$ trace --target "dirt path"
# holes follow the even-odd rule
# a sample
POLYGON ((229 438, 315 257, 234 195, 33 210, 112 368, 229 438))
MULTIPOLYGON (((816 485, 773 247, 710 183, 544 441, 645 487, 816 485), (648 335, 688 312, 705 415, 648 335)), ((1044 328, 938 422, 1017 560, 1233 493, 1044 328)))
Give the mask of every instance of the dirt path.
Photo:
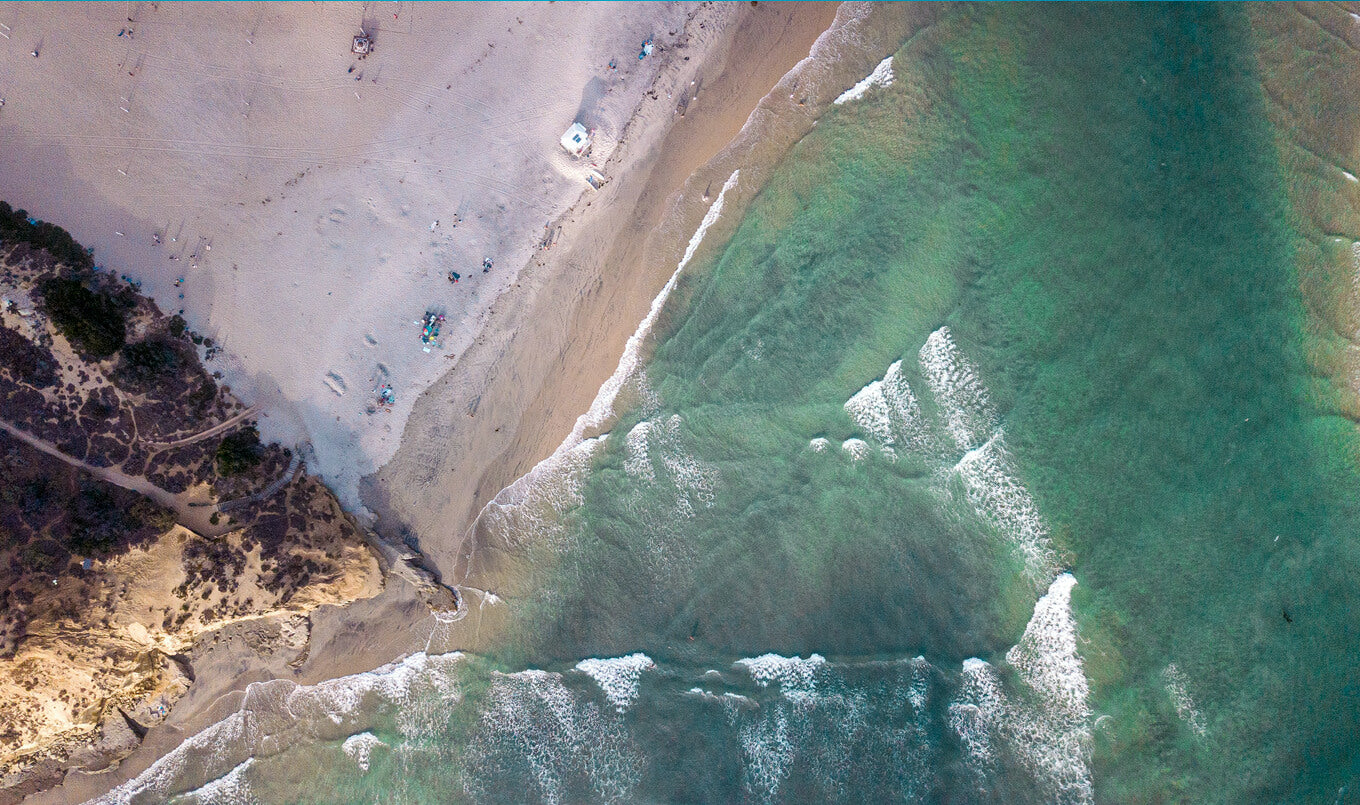
POLYGON ((189 436, 175 440, 162 442, 149 441, 143 442, 152 453, 182 447, 217 435, 231 429, 257 412, 258 405, 247 408, 221 423, 189 436))
MULTIPOLYGON (((94 466, 65 453, 51 443, 26 432, 8 423, 0 421, 0 430, 36 449, 109 483, 144 495, 158 504, 175 512, 177 520, 183 526, 204 536, 220 536, 236 527, 223 522, 214 525, 209 519, 219 508, 215 505, 194 505, 187 493, 173 494, 141 477, 128 475, 115 468, 94 466)), ((290 480, 293 473, 289 472, 284 477, 290 480)))
POLYGON ((265 489, 257 493, 244 497, 218 503, 215 507, 217 511, 227 512, 251 503, 266 500, 274 495, 294 478, 302 462, 300 449, 295 449, 289 465, 283 473, 265 489))

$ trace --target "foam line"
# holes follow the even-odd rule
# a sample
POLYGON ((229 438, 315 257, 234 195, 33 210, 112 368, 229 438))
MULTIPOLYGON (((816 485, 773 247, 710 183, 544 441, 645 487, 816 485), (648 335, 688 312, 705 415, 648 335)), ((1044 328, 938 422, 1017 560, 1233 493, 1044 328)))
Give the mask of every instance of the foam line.
POLYGON ((676 269, 653 301, 648 313, 628 340, 616 369, 601 387, 589 410, 578 419, 568 439, 572 443, 579 442, 588 429, 602 425, 613 413, 613 404, 625 382, 637 371, 641 363, 641 347, 654 326, 665 303, 677 284, 680 274, 695 254, 708 230, 720 217, 724 204, 726 193, 737 185, 740 171, 736 170, 727 179, 690 240, 676 269))
POLYGON ((957 348, 948 327, 942 327, 930 335, 918 354, 921 369, 936 401, 944 411, 947 429, 960 449, 969 450, 983 443, 997 426, 997 416, 986 388, 982 384, 976 368, 957 348))
POLYGON ((578 662, 575 668, 595 680, 604 692, 606 699, 621 713, 625 712, 638 697, 641 673, 645 670, 655 668, 655 662, 644 653, 635 653, 626 656, 604 659, 591 658, 578 662))
POLYGON ((878 64, 868 76, 843 93, 834 100, 832 104, 841 105, 861 97, 870 89, 877 86, 885 87, 891 85, 895 77, 892 69, 893 57, 889 56, 878 64))
POLYGON ((687 245, 685 252, 676 269, 653 301, 648 313, 628 340, 616 369, 600 388, 586 413, 578 417, 571 431, 551 455, 499 492, 482 510, 482 515, 494 506, 507 506, 525 497, 530 489, 542 475, 561 463, 563 457, 584 440, 584 434, 589 430, 603 425, 614 413, 613 404, 626 382, 634 377, 643 378, 641 351, 642 344, 649 335, 667 299, 676 286, 679 276, 697 250, 707 231, 720 217, 726 193, 737 185, 740 171, 736 170, 728 178, 687 245))

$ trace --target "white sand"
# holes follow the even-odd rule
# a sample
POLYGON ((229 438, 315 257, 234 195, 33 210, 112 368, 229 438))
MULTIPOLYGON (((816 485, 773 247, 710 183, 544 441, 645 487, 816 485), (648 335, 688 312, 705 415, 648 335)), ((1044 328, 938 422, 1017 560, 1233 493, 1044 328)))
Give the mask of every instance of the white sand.
POLYGON ((692 9, 683 5, 199 4, 126 3, 79 5, 0 3, 0 198, 68 228, 107 269, 135 277, 168 312, 182 308, 191 326, 226 346, 215 367, 247 401, 264 403, 263 435, 289 443, 311 441, 314 465, 351 507, 357 504, 356 482, 391 457, 417 395, 456 363, 494 300, 532 256, 547 225, 589 189, 583 179, 591 164, 603 165, 692 9), (573 161, 558 146, 559 135, 577 118, 597 132, 590 156, 573 161), (428 307, 447 313, 441 344, 423 352, 419 321, 428 307), (367 414, 376 386, 393 384, 398 400, 391 413, 367 414), (375 52, 362 60, 350 54, 350 41, 363 23, 375 36, 375 52), (639 62, 640 44, 653 37, 657 52, 639 62), (445 279, 450 268, 464 276, 456 286, 445 279), (480 271, 484 256, 495 261, 490 275, 480 271))
MULTIPOLYGON (((278 350, 292 362, 272 361, 310 373, 294 381, 283 375, 274 402, 293 403, 306 420, 331 479, 348 483, 382 458, 367 450, 371 443, 390 453, 399 435, 403 446, 380 473, 368 477, 365 498, 383 514, 388 531, 408 530, 448 582, 467 581, 468 567, 459 565, 467 525, 490 497, 552 453, 617 365, 626 344, 675 267, 726 178, 739 166, 742 182, 705 244, 726 239, 773 163, 813 126, 817 115, 936 13, 929 7, 764 3, 759 5, 717 4, 693 10, 675 45, 668 45, 671 27, 635 15, 675 15, 678 10, 660 6, 568 7, 480 7, 461 11, 523 17, 525 29, 540 31, 539 54, 555 54, 566 43, 607 53, 609 38, 621 42, 620 73, 632 69, 641 35, 628 33, 626 25, 653 26, 659 48, 643 69, 658 70, 647 93, 633 75, 607 96, 603 129, 616 134, 630 102, 641 100, 627 126, 627 142, 607 156, 598 145, 593 157, 611 180, 599 194, 564 178, 553 149, 575 110, 583 80, 562 119, 548 124, 507 110, 522 108, 518 96, 503 87, 571 84, 546 66, 533 81, 501 76, 503 91, 459 89, 459 98, 494 99, 508 111, 480 112, 481 128, 449 132, 436 156, 428 142, 433 122, 409 130, 426 136, 423 147, 389 141, 398 134, 373 132, 363 148, 335 148, 315 161, 282 156, 275 185, 257 189, 246 205, 263 227, 262 245, 250 245, 256 228, 237 227, 241 241, 231 248, 294 255, 304 273, 324 253, 336 264, 323 273, 328 284, 304 295, 298 277, 273 278, 270 270, 258 267, 251 276, 279 299, 228 282, 247 267, 222 259, 224 237, 215 229, 212 259, 222 306, 233 299, 233 324, 254 337, 255 351, 266 352, 278 342, 308 337, 307 345, 278 350), (534 242, 550 213, 526 214, 505 199, 490 201, 477 230, 475 212, 444 242, 448 206, 435 213, 413 207, 403 219, 400 206, 429 198, 452 199, 459 188, 443 191, 438 170, 462 158, 459 187, 472 187, 498 159, 519 165, 516 183, 498 191, 561 204, 562 241, 548 252, 496 258, 497 269, 525 266, 519 280, 490 307, 472 345, 432 371, 449 370, 423 393, 402 434, 403 406, 376 426, 382 435, 349 447, 324 441, 358 431, 353 421, 334 422, 343 411, 360 423, 367 419, 343 403, 377 384, 346 377, 347 394, 338 398, 324 386, 326 373, 347 356, 355 363, 384 361, 395 378, 394 337, 375 332, 380 344, 370 349, 361 345, 370 321, 392 323, 408 368, 422 366, 417 327, 408 324, 423 312, 424 293, 448 293, 442 264, 430 267, 421 251, 459 256, 476 268, 484 247, 471 238, 509 237, 511 221, 534 242), (342 247, 363 258, 362 275, 370 284, 379 274, 406 291, 393 298, 391 289, 349 290, 335 251, 342 247), (318 316, 338 298, 351 300, 347 315, 327 315, 325 336, 316 338, 288 318, 294 305, 302 315, 318 316), (488 140, 514 134, 483 161, 451 153, 470 141, 482 153, 488 140), (295 230, 262 223, 288 220, 305 194, 310 201, 309 217, 295 230), (344 227, 320 225, 331 205, 349 205, 344 227), (333 360, 307 357, 340 338, 333 360), (283 184, 308 164, 322 164, 292 187, 283 184), (423 164, 390 163, 392 152, 423 164), (610 28, 593 32, 585 15, 610 28), (442 224, 431 234, 428 223, 438 216, 442 224), (325 193, 307 189, 326 180, 325 193), (414 242, 398 254, 393 243, 414 242), (313 247, 310 251, 291 243, 295 238, 313 247), (363 231, 363 241, 348 237, 351 231, 363 231), (425 159, 438 163, 432 177, 425 159), (406 238, 383 235, 395 228, 406 238), (518 148, 514 160, 501 153, 518 148)), ((197 681, 163 726, 153 729, 137 752, 108 774, 71 774, 63 786, 32 798, 35 803, 83 801, 140 772, 186 737, 228 714, 239 702, 241 688, 252 681, 284 676, 305 683, 363 671, 411 651, 486 650, 506 619, 505 600, 487 590, 507 591, 495 567, 478 565, 472 585, 461 588, 469 603, 461 621, 436 619, 400 577, 391 577, 385 594, 341 609, 324 608, 313 614, 311 652, 297 670, 254 657, 250 645, 226 640, 194 657, 197 681)), ((18 198, 54 221, 94 220, 93 232, 114 227, 79 210, 90 199, 67 199, 69 190, 24 188, 25 198, 48 192, 54 213, 18 198)), ((273 371, 232 332, 226 346, 243 354, 240 376, 273 371)), ((0 197, 12 197, 6 166, 23 160, 0 154, 0 197)), ((0 4, 0 25, 32 13, 31 9, 0 4)), ((271 163, 258 143, 253 157, 230 157, 257 169, 271 163)), ((329 57, 336 36, 346 44, 351 30, 338 24, 321 49, 329 57)), ((0 96, 8 91, 12 61, 8 56, 0 62, 0 96)), ((114 156, 102 157, 116 175, 115 161, 145 155, 106 147, 114 156)), ((417 108, 385 113, 403 121, 433 113, 417 108)), ((365 101, 395 74, 389 66, 377 85, 365 84, 365 101)), ((362 63, 367 70, 379 57, 396 58, 379 37, 379 54, 362 63)), ((10 106, 0 109, 0 139, 15 128, 5 119, 10 106)), ((588 80, 609 58, 603 57, 579 72, 588 80)), ((49 165, 47 174, 59 180, 72 164, 49 165)), ((230 207, 201 200, 198 215, 230 207)), ((451 17, 460 10, 419 8, 414 11, 451 17)), ((398 382, 403 404, 410 405, 417 395, 398 382)), ((241 59, 223 44, 219 64, 241 59)), ((343 84, 333 92, 339 105, 351 87, 343 84)), ((313 134, 309 126, 307 137, 339 139, 342 133, 313 134)), ((415 63, 422 55, 402 52, 402 64, 415 63)), ((411 69, 411 85, 425 82, 424 73, 411 69)), ((459 308, 466 321, 477 322, 476 311, 459 308)), ((162 283, 178 275, 174 269, 157 274, 162 283)), ((27 134, 29 154, 44 154, 27 134)), ((315 6, 293 7, 287 13, 311 13, 315 6)), ((203 292, 191 280, 186 297, 203 292)), ((146 192, 140 203, 162 203, 146 192)), ((494 32, 508 27, 499 23, 484 25, 494 32)), ((298 121, 276 123, 282 132, 298 121)), ((278 62, 271 70, 292 74, 278 62)), ((222 157, 198 157, 220 163, 222 157)))

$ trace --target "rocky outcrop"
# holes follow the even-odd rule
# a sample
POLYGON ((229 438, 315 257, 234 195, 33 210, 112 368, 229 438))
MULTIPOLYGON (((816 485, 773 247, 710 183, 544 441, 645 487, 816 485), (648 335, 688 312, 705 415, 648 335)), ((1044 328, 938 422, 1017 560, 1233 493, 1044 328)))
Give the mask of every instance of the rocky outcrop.
POLYGON ((310 611, 375 596, 383 589, 383 561, 429 586, 431 608, 442 606, 438 585, 368 536, 321 482, 307 475, 298 451, 260 443, 246 407, 202 367, 213 346, 122 281, 54 261, 50 254, 20 245, 0 249, 0 604, 0 805, 53 783, 67 768, 102 769, 138 746, 149 729, 165 721, 176 701, 195 684, 194 649, 228 630, 244 634, 251 653, 299 664, 309 654, 310 611), (101 316, 122 318, 128 342, 96 356, 66 339, 81 326, 60 326, 58 311, 44 294, 54 281, 101 316))

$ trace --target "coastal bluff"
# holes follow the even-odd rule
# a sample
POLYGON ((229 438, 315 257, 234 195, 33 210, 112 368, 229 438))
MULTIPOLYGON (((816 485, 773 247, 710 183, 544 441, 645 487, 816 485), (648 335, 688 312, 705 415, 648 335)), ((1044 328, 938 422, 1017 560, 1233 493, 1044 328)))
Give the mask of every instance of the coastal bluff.
MULTIPOLYGON (((0 203, 0 695, 7 704, 0 725, 0 802, 10 802, 55 783, 67 769, 99 770, 128 754, 194 684, 197 653, 227 636, 264 658, 296 667, 308 657, 312 610, 374 597, 384 589, 384 573, 403 561, 391 547, 380 545, 344 511, 329 489, 305 470, 306 447, 261 443, 250 410, 210 370, 217 349, 176 315, 167 315, 126 280, 110 276, 63 230, 0 203)), ((430 606, 457 604, 425 596, 430 606)))

